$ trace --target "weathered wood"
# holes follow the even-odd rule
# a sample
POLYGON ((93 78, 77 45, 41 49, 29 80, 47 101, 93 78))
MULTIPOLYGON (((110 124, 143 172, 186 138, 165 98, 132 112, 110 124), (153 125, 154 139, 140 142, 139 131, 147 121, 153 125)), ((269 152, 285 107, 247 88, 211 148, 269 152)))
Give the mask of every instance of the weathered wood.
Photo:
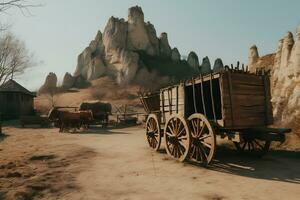
POLYGON ((214 99, 213 90, 212 75, 211 73, 210 86, 210 91, 211 99, 212 103, 211 101, 213 113, 214 119, 215 123, 216 122, 216 118, 215 107, 214 99))
POLYGON ((193 96, 193 100, 194 112, 197 113, 198 113, 197 108, 196 101, 195 90, 195 86, 194 79, 192 79, 193 84, 192 82, 193 96))
POLYGON ((200 74, 200 78, 201 80, 200 84, 201 88, 201 94, 202 104, 205 117, 206 115, 207 117, 206 112, 206 108, 205 103, 204 96, 203 92, 204 94, 203 83, 203 78, 202 74, 200 74))
POLYGON ((230 108, 231 112, 230 110, 231 116, 231 120, 230 120, 231 122, 231 126, 234 127, 234 121, 233 110, 234 104, 232 96, 232 86, 231 77, 231 73, 229 72, 227 72, 228 84, 228 88, 230 104, 231 105, 230 108))

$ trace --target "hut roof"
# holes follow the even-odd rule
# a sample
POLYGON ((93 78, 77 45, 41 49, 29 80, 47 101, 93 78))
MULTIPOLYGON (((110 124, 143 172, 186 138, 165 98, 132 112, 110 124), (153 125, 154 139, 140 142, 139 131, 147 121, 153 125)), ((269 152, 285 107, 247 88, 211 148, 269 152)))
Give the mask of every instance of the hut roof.
POLYGON ((32 96, 36 96, 35 93, 31 92, 25 88, 15 81, 11 79, 9 80, 0 86, 0 92, 16 92, 26 94, 32 96))

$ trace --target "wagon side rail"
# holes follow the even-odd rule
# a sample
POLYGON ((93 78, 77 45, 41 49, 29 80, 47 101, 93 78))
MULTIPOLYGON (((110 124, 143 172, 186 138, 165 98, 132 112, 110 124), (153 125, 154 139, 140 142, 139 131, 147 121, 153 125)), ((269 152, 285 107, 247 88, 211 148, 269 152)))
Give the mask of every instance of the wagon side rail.
POLYGON ((252 136, 256 138, 261 140, 273 142, 271 141, 277 141, 282 143, 285 142, 285 135, 286 133, 290 133, 293 130, 289 128, 276 128, 262 127, 258 127, 256 128, 249 128, 244 130, 243 133, 244 134, 252 134, 252 136))

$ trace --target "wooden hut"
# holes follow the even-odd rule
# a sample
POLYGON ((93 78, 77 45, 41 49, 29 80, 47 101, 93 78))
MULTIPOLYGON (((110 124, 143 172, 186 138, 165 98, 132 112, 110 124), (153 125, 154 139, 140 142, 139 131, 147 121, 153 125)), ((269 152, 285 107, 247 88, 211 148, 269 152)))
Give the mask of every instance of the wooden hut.
POLYGON ((25 88, 19 84, 15 81, 11 79, 0 86, 0 110, 1 118, 5 120, 10 119, 18 119, 20 116, 25 115, 30 115, 34 114, 34 100, 33 100, 36 95, 25 88))

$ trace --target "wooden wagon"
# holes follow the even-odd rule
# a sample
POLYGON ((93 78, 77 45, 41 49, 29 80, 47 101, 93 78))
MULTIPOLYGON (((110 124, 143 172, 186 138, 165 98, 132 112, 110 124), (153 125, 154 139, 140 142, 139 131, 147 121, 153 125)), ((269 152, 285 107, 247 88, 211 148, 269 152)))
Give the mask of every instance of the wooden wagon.
POLYGON ((156 93, 150 93, 141 95, 141 101, 144 107, 145 111, 149 114, 146 123, 146 136, 150 147, 156 150, 160 148, 162 137, 164 137, 165 147, 168 155, 180 161, 183 161, 188 159, 205 165, 210 163, 215 155, 216 145, 216 136, 225 137, 233 141, 236 147, 240 152, 253 154, 261 156, 268 151, 272 141, 278 141, 283 142, 285 139, 284 133, 292 131, 290 129, 276 128, 268 128, 273 122, 269 75, 263 72, 253 74, 243 70, 234 70, 227 68, 218 72, 205 75, 200 75, 191 79, 163 89, 156 93))

